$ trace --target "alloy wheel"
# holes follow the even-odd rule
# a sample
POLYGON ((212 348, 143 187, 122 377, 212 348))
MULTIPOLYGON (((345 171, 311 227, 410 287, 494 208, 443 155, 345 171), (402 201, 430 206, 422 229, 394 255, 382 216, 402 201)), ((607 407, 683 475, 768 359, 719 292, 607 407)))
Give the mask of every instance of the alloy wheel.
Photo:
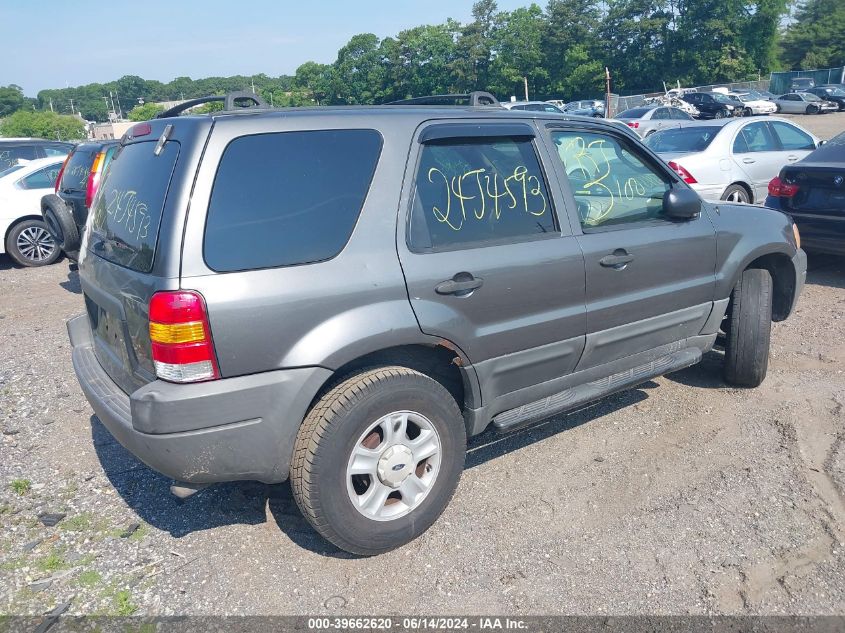
POLYGON ((55 251, 56 245, 53 239, 45 228, 37 226, 30 226, 23 230, 17 237, 16 245, 22 257, 36 263, 44 261, 50 258, 55 251))

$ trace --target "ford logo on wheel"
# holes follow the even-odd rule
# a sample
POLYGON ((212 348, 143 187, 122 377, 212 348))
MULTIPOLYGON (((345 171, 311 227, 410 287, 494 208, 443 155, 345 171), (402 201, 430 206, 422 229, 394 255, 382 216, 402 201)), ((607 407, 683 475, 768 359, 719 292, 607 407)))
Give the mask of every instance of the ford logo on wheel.
POLYGON ((392 467, 393 472, 394 471, 398 471, 402 470, 405 466, 405 464, 397 464, 392 467))

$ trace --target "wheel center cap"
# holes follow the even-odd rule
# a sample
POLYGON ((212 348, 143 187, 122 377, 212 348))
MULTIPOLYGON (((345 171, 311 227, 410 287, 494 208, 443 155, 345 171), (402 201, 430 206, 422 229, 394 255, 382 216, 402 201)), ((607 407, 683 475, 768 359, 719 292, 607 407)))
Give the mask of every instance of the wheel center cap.
POLYGON ((385 485, 396 488, 400 485, 413 470, 415 465, 412 451, 407 447, 403 445, 394 445, 384 451, 379 460, 377 470, 379 478, 385 485))

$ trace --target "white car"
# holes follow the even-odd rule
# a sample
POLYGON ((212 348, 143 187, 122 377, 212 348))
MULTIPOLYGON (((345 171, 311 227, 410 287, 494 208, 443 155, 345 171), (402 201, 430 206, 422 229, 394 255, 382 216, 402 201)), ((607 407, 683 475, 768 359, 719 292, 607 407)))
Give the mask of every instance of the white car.
POLYGON ((14 261, 23 266, 41 266, 54 263, 62 253, 51 237, 42 218, 40 204, 42 196, 54 191, 55 184, 65 157, 53 157, 33 160, 23 164, 14 165, 0 172, 0 234, 4 238, 0 243, 0 254, 7 253, 14 261))
POLYGON ((748 93, 738 92, 728 93, 728 96, 735 98, 743 103, 743 116, 760 115, 766 115, 777 113, 777 105, 771 101, 756 98, 752 95, 748 93))
POLYGON ((723 200, 748 203, 762 203, 766 197, 769 183, 780 171, 783 166, 800 160, 821 144, 819 139, 793 122, 777 117, 764 119, 724 119, 681 123, 680 127, 656 132, 644 140, 645 144, 667 162, 674 171, 706 200, 716 201, 723 200))

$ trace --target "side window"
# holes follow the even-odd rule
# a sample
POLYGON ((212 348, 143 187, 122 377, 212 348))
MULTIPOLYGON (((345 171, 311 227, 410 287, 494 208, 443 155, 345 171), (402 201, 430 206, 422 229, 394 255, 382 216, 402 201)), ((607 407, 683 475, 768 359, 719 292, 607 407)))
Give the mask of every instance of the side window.
POLYGON ((226 272, 311 263, 332 258, 344 248, 351 235, 369 190, 381 150, 382 137, 376 130, 356 129, 272 133, 239 137, 228 144, 222 156, 214 183, 206 220, 204 256, 209 267, 217 271, 226 272))
MULTIPOLYGON (((756 152, 777 151, 779 148, 766 122, 756 122, 743 127, 738 137, 742 136, 746 147, 745 152, 756 152)), ((735 139, 734 146, 734 151, 737 152, 737 142, 735 139)))
POLYGON ((475 246, 493 242, 526 240, 556 230, 550 195, 532 141, 526 138, 502 137, 489 137, 478 139, 448 139, 423 145, 417 171, 409 234, 410 247, 414 250, 433 250, 475 246))
POLYGON ((556 130, 552 132, 552 138, 571 185, 578 209, 582 229, 586 232, 604 227, 661 219, 663 198, 671 186, 669 177, 647 163, 635 149, 626 142, 609 135, 588 132, 556 130))
POLYGON ((63 156, 67 155, 67 150, 55 147, 45 146, 42 148, 45 153, 46 157, 50 157, 63 156))
POLYGON ((27 190, 36 189, 45 189, 55 187, 55 183, 60 169, 60 165, 53 165, 41 169, 22 179, 19 183, 20 187, 27 190))
POLYGON ((810 150, 815 149, 815 143, 810 135, 790 124, 780 121, 772 121, 771 124, 780 142, 781 146, 784 150, 810 150))
POLYGON ((651 118, 655 120, 662 120, 669 119, 669 114, 667 108, 657 108, 654 112, 651 118))

